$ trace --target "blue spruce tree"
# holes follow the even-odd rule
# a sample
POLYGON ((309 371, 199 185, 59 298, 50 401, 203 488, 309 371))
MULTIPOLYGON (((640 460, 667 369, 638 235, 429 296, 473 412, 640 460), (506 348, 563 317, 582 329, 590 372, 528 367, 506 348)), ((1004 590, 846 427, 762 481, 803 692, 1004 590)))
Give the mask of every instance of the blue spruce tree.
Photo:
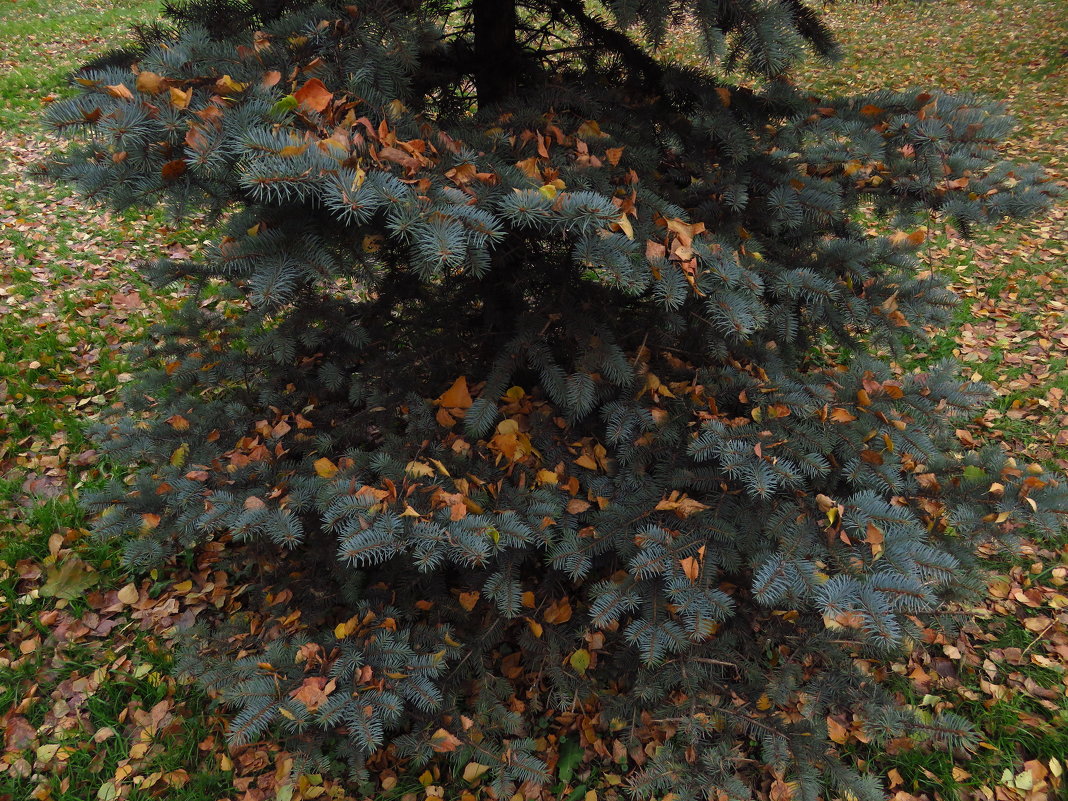
POLYGON ((856 663, 889 657, 954 602, 980 589, 975 547, 1024 523, 1052 529, 1068 503, 1059 481, 993 450, 962 451, 952 421, 975 413, 988 394, 947 363, 923 373, 891 369, 902 341, 946 320, 955 299, 938 276, 919 272, 909 225, 934 213, 964 229, 1043 208, 1049 191, 1039 170, 997 160, 1009 123, 998 109, 969 96, 914 92, 815 98, 791 82, 790 67, 806 53, 833 58, 834 42, 804 0, 511 0, 197 0, 171 5, 134 52, 108 54, 77 74, 78 96, 51 105, 47 120, 72 141, 49 171, 115 208, 165 203, 175 215, 208 212, 222 230, 203 259, 160 261, 144 268, 161 286, 180 281, 190 292, 185 308, 142 343, 139 376, 121 413, 96 433, 116 461, 138 465, 137 479, 93 496, 100 536, 125 538, 129 565, 144 569, 212 539, 222 541, 232 566, 300 611, 269 627, 232 622, 203 633, 185 664, 233 707, 231 738, 285 737, 313 759, 344 757, 358 778, 368 757, 383 749, 418 766, 436 758, 486 765, 498 798, 547 775, 533 738, 546 710, 580 707, 642 755, 626 779, 638 796, 746 798, 763 765, 795 781, 798 800, 832 793, 881 798, 879 781, 848 764, 826 732, 827 714, 854 711, 876 741, 906 726, 962 747, 973 740, 967 722, 953 715, 917 720, 856 663), (656 49, 683 19, 705 57, 701 68, 663 62, 656 49), (871 235, 863 207, 885 221, 885 235, 871 235))

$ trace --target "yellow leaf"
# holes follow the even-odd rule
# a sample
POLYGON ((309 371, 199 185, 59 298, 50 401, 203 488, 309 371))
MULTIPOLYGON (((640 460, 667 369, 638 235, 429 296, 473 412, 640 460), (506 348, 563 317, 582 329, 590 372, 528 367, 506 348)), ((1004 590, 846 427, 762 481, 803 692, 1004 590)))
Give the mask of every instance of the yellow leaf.
POLYGON ((623 213, 615 222, 629 239, 634 239, 634 234, 632 226, 626 213, 623 213))
POLYGON ((843 166, 843 172, 846 176, 850 176, 859 171, 862 167, 861 161, 856 160, 849 160, 843 166))
POLYGON ((323 478, 331 478, 339 472, 337 467, 331 460, 326 457, 321 457, 315 461, 314 466, 316 473, 323 478))
POLYGON ((601 137, 603 134, 596 120, 587 120, 580 125, 577 132, 578 136, 585 138, 596 137, 601 137))
POLYGON ((173 467, 180 468, 184 465, 188 456, 191 447, 186 443, 182 443, 172 454, 170 458, 170 463, 173 467))
POLYGON ((589 651, 583 648, 575 651, 570 657, 569 662, 573 669, 581 675, 584 675, 591 663, 591 655, 589 651))
POLYGON ((542 469, 537 472, 536 479, 541 484, 545 484, 556 485, 558 482, 558 477, 555 472, 546 469, 542 469))
POLYGON ((489 770, 489 766, 483 765, 476 762, 471 762, 466 765, 463 772, 463 779, 469 783, 477 780, 489 770))
POLYGON ((557 195, 557 188, 550 184, 545 184, 539 188, 538 192, 548 199, 551 200, 555 199, 557 195))
POLYGON ((756 706, 759 710, 763 711, 767 710, 771 708, 772 704, 771 700, 767 694, 762 694, 756 702, 756 706))
POLYGON ((582 453, 584 454, 574 461, 576 465, 592 470, 597 470, 597 464, 593 457, 586 453, 582 453))
POLYGON ((192 97, 192 89, 184 91, 171 86, 169 90, 171 105, 178 109, 183 109, 187 108, 192 97))
POLYGON ((139 593, 137 588, 134 584, 130 583, 121 588, 118 592, 117 595, 118 600, 124 604, 130 605, 136 602, 139 598, 139 593))
POLYGON ((415 478, 433 476, 435 471, 431 466, 423 462, 413 460, 406 464, 405 470, 406 474, 415 478))
POLYGON ((217 80, 216 84, 218 88, 225 92, 239 92, 243 90, 247 87, 247 83, 240 83, 232 79, 228 74, 225 74, 217 80))
POLYGON ((848 731, 846 727, 832 717, 827 717, 826 721, 828 729, 828 734, 831 740, 839 744, 845 744, 848 738, 848 731))

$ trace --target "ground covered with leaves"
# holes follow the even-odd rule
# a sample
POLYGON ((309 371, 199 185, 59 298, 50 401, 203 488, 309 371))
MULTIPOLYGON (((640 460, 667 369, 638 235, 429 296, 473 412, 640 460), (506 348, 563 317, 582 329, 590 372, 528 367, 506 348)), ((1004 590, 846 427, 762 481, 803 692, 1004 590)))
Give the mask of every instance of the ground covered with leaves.
MULTIPOLYGON (((27 168, 51 146, 36 120, 44 103, 65 91, 65 74, 81 61, 118 44, 131 23, 149 21, 159 8, 146 0, 14 0, 0 9, 0 195, 0 666, 0 801, 168 798, 183 801, 352 798, 343 785, 317 776, 291 776, 292 756, 263 742, 232 750, 225 746, 223 721, 200 691, 172 673, 173 655, 188 627, 207 614, 234 615, 250 609, 248 576, 229 575, 215 566, 223 545, 215 544, 159 575, 131 576, 122 571, 114 546, 92 542, 77 504, 80 493, 122 469, 102 462, 83 433, 88 422, 113 402, 128 376, 125 348, 179 298, 151 292, 138 281, 130 264, 158 253, 195 253, 205 233, 193 219, 177 229, 153 212, 107 213, 26 178, 27 168)), ((954 610, 966 623, 952 642, 933 633, 893 665, 871 665, 906 701, 933 712, 949 708, 971 719, 983 737, 975 754, 939 751, 904 735, 882 754, 867 749, 857 720, 830 720, 834 740, 886 776, 895 800, 960 798, 1039 801, 1066 797, 1068 744, 1068 544, 1026 541, 1013 555, 990 553, 989 597, 979 608, 954 610)), ((1068 470, 1068 194, 1043 218, 999 227, 972 242, 932 221, 925 250, 926 267, 949 274, 963 300, 953 325, 916 350, 904 370, 951 353, 995 388, 997 399, 985 414, 957 432, 963 444, 1000 439, 1025 463, 1034 459, 1068 470)), ((1014 158, 1043 161, 1057 180, 1068 185, 1068 0, 937 0, 922 2, 854 0, 830 8, 830 18, 844 45, 845 59, 836 66, 812 66, 799 80, 820 90, 842 92, 915 86, 972 91, 1003 99, 1022 124, 1009 150, 1014 158)), ((623 798, 622 776, 642 759, 579 710, 560 717, 540 741, 557 781, 541 795, 570 801, 623 798)), ((386 759, 375 763, 379 799, 482 799, 480 765, 451 778, 435 768, 419 775, 386 759)), ((771 776, 757 796, 789 801, 791 786, 771 776)), ((278 625, 285 598, 258 607, 264 625, 278 625)), ((689 58, 684 28, 663 56, 689 58)))

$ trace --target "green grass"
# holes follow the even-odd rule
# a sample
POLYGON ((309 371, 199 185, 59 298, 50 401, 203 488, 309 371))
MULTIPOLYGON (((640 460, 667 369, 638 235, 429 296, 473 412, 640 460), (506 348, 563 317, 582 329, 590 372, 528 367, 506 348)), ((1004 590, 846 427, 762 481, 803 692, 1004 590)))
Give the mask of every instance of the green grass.
POLYGON ((0 7, 0 60, 5 67, 0 76, 0 126, 26 124, 27 116, 39 110, 43 97, 66 94, 66 77, 71 69, 109 49, 118 48, 131 39, 126 32, 135 24, 148 22, 157 16, 160 5, 156 0, 54 0, 9 0, 0 7))
POLYGON ((128 368, 124 347, 141 336, 150 319, 146 303, 126 309, 114 299, 153 298, 130 265, 160 252, 170 242, 196 247, 190 232, 170 229, 158 212, 88 210, 65 190, 41 186, 26 178, 26 168, 46 150, 40 118, 47 99, 69 93, 65 76, 84 61, 128 40, 130 26, 150 21, 158 12, 159 2, 95 2, 16 0, 0 5, 0 120, 6 156, 0 179, 3 224, 0 230, 0 393, 0 681, 0 716, 15 715, 37 731, 34 738, 0 765, 0 798, 72 801, 109 797, 109 782, 133 801, 163 796, 181 801, 211 801, 233 794, 232 773, 218 769, 222 729, 201 692, 168 676, 171 647, 125 618, 107 637, 81 637, 69 642, 52 637, 53 613, 80 620, 97 613, 87 595, 66 600, 43 597, 20 577, 20 566, 33 565, 44 573, 77 556, 95 572, 94 590, 117 589, 131 580, 121 568, 117 546, 87 539, 77 496, 119 471, 92 458, 85 425, 113 400, 128 368), (153 739, 148 754, 131 762, 131 750, 138 737, 136 713, 165 700, 172 705, 175 720, 153 739), (75 681, 91 685, 75 717, 57 716, 57 702, 75 681), (113 735, 96 742, 94 733, 111 730, 113 735), (53 745, 68 750, 49 755, 53 745))
MULTIPOLYGON (((839 3, 829 19, 844 48, 841 62, 832 66, 808 65, 799 72, 798 82, 824 93, 860 92, 880 88, 938 88, 975 93, 1002 101, 1019 126, 1006 148, 1008 158, 1045 164, 1053 181, 1068 179, 1068 153, 1063 132, 1068 126, 1068 1, 1038 0, 1022 5, 1011 0, 965 0, 918 3, 913 0, 885 0, 879 3, 861 2, 839 3)), ((996 432, 1014 452, 1068 469, 1068 444, 1056 441, 1068 408, 1061 400, 1050 404, 1051 391, 1068 397, 1068 374, 1054 366, 1062 364, 1068 349, 1059 339, 1067 333, 1068 261, 1068 194, 1063 194, 1048 214, 1030 221, 1002 223, 990 230, 979 229, 970 243, 954 232, 940 232, 920 253, 926 266, 947 277, 963 301, 949 328, 932 332, 932 340, 906 362, 907 369, 923 368, 939 358, 953 356, 992 385, 999 396, 994 404, 996 432), (1026 361, 1013 363, 1009 356, 1024 353, 1026 361)))

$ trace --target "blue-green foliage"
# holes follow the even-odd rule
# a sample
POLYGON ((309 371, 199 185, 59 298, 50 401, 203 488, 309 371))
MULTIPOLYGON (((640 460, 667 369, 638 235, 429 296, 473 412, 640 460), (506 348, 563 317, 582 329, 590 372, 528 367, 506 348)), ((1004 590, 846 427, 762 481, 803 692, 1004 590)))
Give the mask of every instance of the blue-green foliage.
POLYGON ((922 621, 975 589, 975 545, 1025 521, 1051 530, 1068 502, 1056 479, 993 450, 963 452, 952 430, 987 398, 951 364, 903 375, 879 355, 946 319, 955 299, 935 273, 919 273, 907 229, 934 214, 966 227, 1041 209, 1048 195, 1041 172, 996 162, 1008 123, 997 108, 966 96, 911 92, 813 100, 791 85, 784 72, 806 47, 830 56, 834 47, 810 8, 798 1, 609 2, 602 18, 575 0, 525 2, 522 65, 513 93, 490 98, 471 59, 472 9, 466 2, 263 3, 245 8, 217 0, 172 8, 174 26, 153 31, 134 61, 79 73, 80 95, 49 106, 48 121, 75 141, 50 172, 116 207, 157 203, 214 214, 225 232, 200 260, 164 260, 146 269, 157 282, 189 285, 189 304, 143 343, 141 372, 122 413, 97 432, 114 457, 144 465, 133 481, 93 496, 101 536, 126 538, 129 563, 143 569, 210 540, 223 540, 237 570, 254 563, 303 615, 203 635, 185 664, 233 706, 232 739, 243 743, 276 731, 309 751, 345 755, 359 777, 366 757, 388 745, 420 766, 442 751, 457 765, 488 764, 497 796, 547 776, 531 736, 545 705, 593 704, 631 746, 648 719, 675 732, 629 779, 637 794, 744 798, 753 757, 796 778, 799 796, 879 797, 878 781, 843 764, 825 729, 828 713, 855 711, 877 742, 907 726, 963 747, 973 742, 965 720, 911 718, 853 659, 881 659, 906 645, 922 621), (636 25, 655 46, 682 10, 692 17, 710 61, 703 72, 660 63, 625 33, 636 25), (717 79, 737 67, 759 77, 760 92, 717 79), (888 222, 881 236, 856 221, 864 203, 888 222), (569 21, 568 46, 554 46, 559 20, 569 21), (533 681, 536 690, 522 706, 511 701, 533 681))

